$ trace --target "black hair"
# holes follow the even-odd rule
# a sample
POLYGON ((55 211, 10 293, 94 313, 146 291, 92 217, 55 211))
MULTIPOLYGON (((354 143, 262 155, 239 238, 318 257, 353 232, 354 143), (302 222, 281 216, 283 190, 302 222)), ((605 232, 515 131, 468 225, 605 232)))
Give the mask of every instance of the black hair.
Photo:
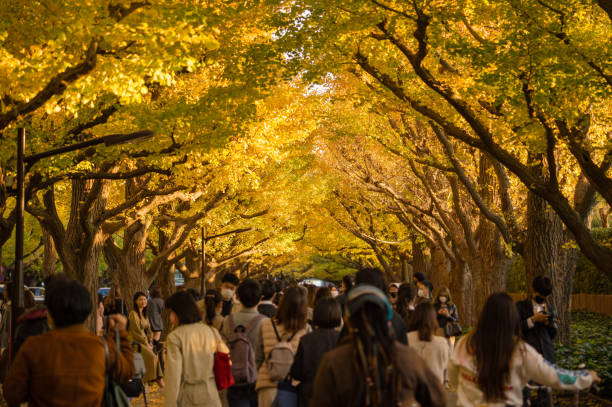
POLYGON ((182 291, 174 294, 165 301, 165 307, 173 311, 177 316, 179 320, 179 325, 189 324, 199 322, 202 320, 200 311, 192 294, 188 291, 182 291))
POLYGON ((353 280, 351 276, 347 274, 348 275, 343 276, 342 281, 345 287, 345 290, 348 292, 353 285, 353 280))
POLYGON ((438 325, 436 313, 434 306, 430 303, 425 302, 416 306, 415 310, 411 317, 410 324, 408 327, 408 331, 418 331, 418 340, 430 342, 439 326, 438 325))
POLYGON ((432 282, 428 280, 426 280, 421 283, 429 289, 430 297, 432 297, 433 296, 434 286, 432 282))
POLYGON ((415 290, 411 284, 407 283, 402 283, 399 288, 398 293, 398 299, 396 305, 396 310, 402 317, 406 321, 411 314, 409 306, 415 296, 415 290))
POLYGON ((142 315, 140 312, 138 308, 137 302, 138 298, 142 296, 147 297, 145 293, 139 291, 134 294, 133 301, 133 310, 137 312, 141 317, 146 318, 148 317, 148 313, 147 310, 148 306, 145 306, 142 311, 142 315))
POLYGON ((313 308, 316 307, 317 303, 322 300, 326 298, 332 298, 332 296, 330 287, 320 287, 316 292, 314 298, 313 308))
POLYGON ((227 282, 234 285, 234 286, 238 286, 240 284, 239 280, 237 276, 231 273, 226 273, 223 277, 221 282, 223 283, 227 282))
POLYGON ((505 293, 495 293, 488 298, 483 308, 475 330, 470 334, 468 348, 474 356, 478 373, 477 384, 485 396, 485 400, 491 402, 505 400, 505 388, 510 377, 511 361, 515 350, 520 341, 521 334, 520 329, 520 319, 517 308, 512 299, 505 293))
POLYGON ((386 317, 386 311, 376 304, 365 302, 357 311, 350 316, 351 337, 354 349, 352 366, 355 366, 357 375, 360 379, 356 385, 351 406, 363 406, 378 407, 398 405, 398 384, 400 380, 400 371, 397 365, 397 359, 395 354, 394 337, 386 317), (361 348, 364 352, 356 351, 361 348))
POLYGON ((307 300, 306 291, 303 287, 293 286, 286 290, 280 302, 275 314, 275 319, 278 323, 283 324, 286 331, 295 332, 305 327, 307 318, 307 300))
POLYGON ((377 268, 365 268, 360 270, 356 273, 355 280, 355 285, 364 284, 368 284, 380 289, 381 291, 386 292, 387 290, 387 284, 384 276, 381 270, 377 268))
POLYGON ((269 301, 273 297, 276 292, 276 289, 274 283, 270 280, 264 280, 260 282, 261 288, 261 295, 263 300, 269 301))
POLYGON ((540 275, 534 278, 532 285, 534 291, 545 296, 551 295, 552 291, 552 285, 551 281, 548 277, 540 275))
POLYGON ((313 325, 320 328, 329 329, 337 328, 341 325, 342 311, 338 302, 334 298, 329 297, 325 298, 322 298, 317 301, 313 313, 313 325))
POLYGON ((218 290, 207 290, 207 291, 204 297, 206 314, 205 316, 206 322, 209 326, 213 324, 213 320, 216 315, 216 308, 219 303, 224 300, 218 290))
POLYGON ((194 299, 194 301, 199 301, 201 298, 200 292, 193 288, 190 288, 186 290, 191 294, 194 299))
POLYGON ((415 274, 414 272, 414 277, 418 282, 422 282, 426 280, 426 277, 424 273, 420 272, 416 272, 415 274))
POLYGON ((237 291, 237 295, 239 300, 245 308, 251 308, 256 306, 259 302, 261 295, 261 288, 258 282, 253 279, 247 278, 238 286, 237 291))
POLYGON ((46 281, 45 300, 45 304, 53 320, 55 326, 59 328, 84 323, 92 310, 92 302, 91 297, 87 289, 80 283, 67 277, 63 274, 54 275, 54 276, 46 281))
POLYGON ((150 297, 153 298, 160 298, 161 296, 161 290, 159 286, 153 286, 150 290, 150 297))

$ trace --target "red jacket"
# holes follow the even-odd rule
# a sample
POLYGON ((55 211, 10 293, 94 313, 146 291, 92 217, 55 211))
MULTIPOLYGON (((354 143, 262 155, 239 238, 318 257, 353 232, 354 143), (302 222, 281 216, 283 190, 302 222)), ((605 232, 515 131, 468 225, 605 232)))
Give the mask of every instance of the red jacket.
MULTIPOLYGON (((101 407, 105 380, 105 355, 102 339, 89 332, 83 324, 52 330, 43 334, 30 337, 23 344, 3 384, 4 397, 10 407, 28 401, 30 407, 101 407)), ((109 348, 110 368, 112 372, 119 371, 114 376, 117 381, 124 382, 130 379, 134 373, 133 353, 126 332, 122 332, 120 338, 120 357, 116 362, 114 337, 107 336, 109 348)))

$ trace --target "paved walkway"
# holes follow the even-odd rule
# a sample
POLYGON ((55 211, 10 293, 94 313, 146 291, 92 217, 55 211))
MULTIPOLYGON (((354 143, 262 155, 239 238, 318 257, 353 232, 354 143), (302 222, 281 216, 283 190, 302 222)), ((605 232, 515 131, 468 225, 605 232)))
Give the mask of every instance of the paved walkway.
MULTIPOLYGON (((159 407, 163 406, 163 390, 159 389, 157 385, 151 386, 153 387, 148 387, 147 398, 147 407, 159 407)), ((446 407, 455 407, 456 403, 456 396, 454 392, 448 392, 449 399, 446 407)), ((143 397, 142 396, 132 401, 132 407, 144 407, 143 397)))

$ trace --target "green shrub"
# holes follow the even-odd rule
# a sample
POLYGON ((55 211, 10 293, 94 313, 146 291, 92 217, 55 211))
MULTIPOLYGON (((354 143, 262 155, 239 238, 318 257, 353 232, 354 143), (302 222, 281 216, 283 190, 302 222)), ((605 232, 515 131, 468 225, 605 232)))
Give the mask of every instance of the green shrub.
POLYGON ((573 311, 570 325, 571 331, 571 346, 557 345, 556 350, 557 364, 562 367, 577 370, 579 365, 584 363, 588 369, 597 371, 602 380, 599 397, 612 398, 612 317, 605 315, 582 311, 573 311))

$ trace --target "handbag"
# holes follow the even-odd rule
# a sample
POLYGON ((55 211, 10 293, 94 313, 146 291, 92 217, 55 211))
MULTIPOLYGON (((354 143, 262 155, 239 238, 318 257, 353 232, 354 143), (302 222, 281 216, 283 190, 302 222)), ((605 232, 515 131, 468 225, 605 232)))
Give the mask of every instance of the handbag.
POLYGON ((217 351, 215 354, 214 359, 213 370, 215 378, 216 385, 218 390, 222 390, 231 387, 235 382, 234 378, 231 372, 231 363, 229 353, 221 351, 219 348, 220 342, 220 337, 218 337, 218 333, 214 329, 209 327, 212 331, 217 341, 217 351))
POLYGON ((271 406, 272 407, 298 407, 298 393, 297 386, 293 386, 291 383, 291 379, 287 379, 289 380, 280 381, 277 386, 277 394, 275 399, 271 406))
MULTIPOLYGON (((110 378, 109 365, 109 351, 108 344, 104 335, 102 338, 104 343, 106 372, 105 376, 104 402, 106 407, 129 407, 130 403, 129 399, 118 384, 110 378)), ((116 355, 116 361, 119 361, 120 354, 119 331, 115 329, 116 355)))
POLYGON ((444 330, 445 336, 448 337, 460 336, 462 333, 462 328, 458 322, 456 321, 450 321, 445 325, 444 330))

